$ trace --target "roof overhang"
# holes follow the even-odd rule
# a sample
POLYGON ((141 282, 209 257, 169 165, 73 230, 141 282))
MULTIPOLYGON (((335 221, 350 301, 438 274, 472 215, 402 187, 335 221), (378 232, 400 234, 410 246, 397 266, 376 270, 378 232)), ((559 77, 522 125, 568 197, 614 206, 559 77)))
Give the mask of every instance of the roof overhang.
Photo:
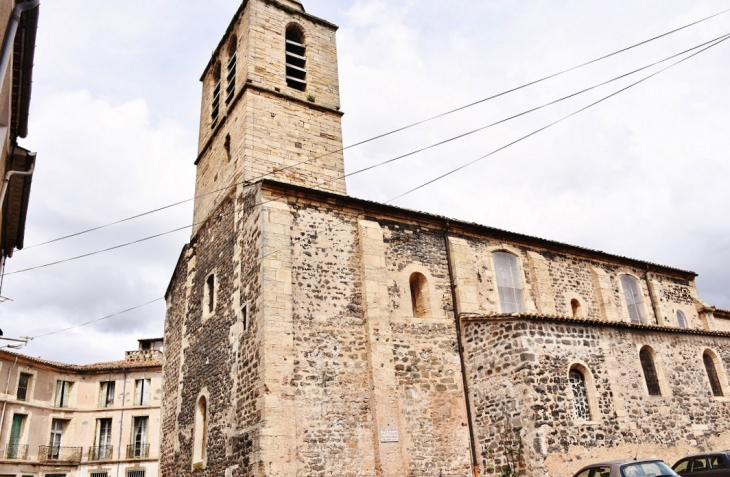
MULTIPOLYGON (((23 176, 15 175, 10 178, 5 200, 2 205, 2 232, 0 236, 0 247, 4 256, 12 256, 14 249, 23 249, 25 229, 32 179, 32 175, 23 176)), ((18 146, 12 146, 7 159, 6 172, 12 171, 29 172, 35 161, 35 154, 18 146)))

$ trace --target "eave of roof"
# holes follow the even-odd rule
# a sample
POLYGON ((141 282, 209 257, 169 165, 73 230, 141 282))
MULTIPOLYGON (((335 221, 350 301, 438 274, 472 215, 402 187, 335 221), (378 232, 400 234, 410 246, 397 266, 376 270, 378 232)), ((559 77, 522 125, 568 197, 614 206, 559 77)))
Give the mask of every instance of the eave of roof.
POLYGON ((264 188, 274 188, 294 192, 298 195, 308 197, 321 201, 334 201, 347 204, 354 208, 359 208, 365 211, 377 211, 391 215, 402 216, 417 220, 435 222, 446 230, 456 232, 463 231, 505 240, 517 242, 527 245, 535 245, 543 248, 566 252, 593 259, 625 264, 650 271, 673 275, 689 281, 694 280, 698 275, 694 272, 614 254, 518 233, 512 232, 475 223, 457 220, 425 212, 413 210, 367 200, 280 182, 270 179, 263 179, 261 182, 264 188))
POLYGON ((48 367, 61 371, 66 371, 79 373, 90 372, 94 373, 103 372, 109 372, 129 370, 137 370, 157 368, 161 368, 163 363, 159 360, 143 361, 119 361, 99 363, 95 363, 87 365, 76 365, 51 361, 5 350, 0 350, 0 356, 9 359, 15 359, 16 357, 20 360, 30 363, 48 367))
POLYGON ((586 319, 554 315, 546 315, 530 313, 498 314, 469 314, 466 313, 459 315, 463 322, 492 322, 522 320, 560 323, 572 325, 614 328, 679 334, 724 337, 730 338, 730 332, 715 331, 669 327, 654 325, 637 324, 622 322, 613 322, 591 319, 586 319))
POLYGON ((12 68, 13 72, 11 136, 13 140, 18 137, 25 138, 28 134, 28 123, 32 84, 32 78, 39 13, 40 6, 25 12, 21 17, 18 31, 14 40, 14 51, 12 68))

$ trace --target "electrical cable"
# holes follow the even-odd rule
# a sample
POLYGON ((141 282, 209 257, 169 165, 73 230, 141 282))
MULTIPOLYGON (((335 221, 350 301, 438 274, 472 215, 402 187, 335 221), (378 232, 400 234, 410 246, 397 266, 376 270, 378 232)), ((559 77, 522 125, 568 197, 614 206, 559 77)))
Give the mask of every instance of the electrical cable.
MULTIPOLYGON (((150 301, 104 317, 76 325, 39 335, 28 337, 29 341, 65 332, 82 327, 123 315, 130 312, 144 307, 165 299, 165 297, 160 297, 150 301)), ((287 249, 289 247, 284 247, 269 253, 257 259, 259 263, 267 258, 287 249)))
POLYGON ((726 35, 716 42, 691 55, 676 62, 640 80, 578 110, 535 131, 489 153, 424 183, 396 197, 385 202, 389 204, 409 194, 425 187, 493 155, 507 148, 539 133, 570 118, 619 94, 652 78, 657 75, 686 61, 729 39, 730 37, 726 35))
MULTIPOLYGON (((729 33, 684 51, 590 87, 517 114, 507 118, 408 153, 347 174, 341 175, 323 182, 319 182, 316 186, 321 186, 333 181, 347 178, 431 149, 468 136, 514 119, 531 113, 619 80, 705 46, 707 47, 696 53, 659 71, 624 89, 619 92, 634 86, 716 45, 730 37, 729 33)), ((137 240, 89 253, 41 265, 6 273, 8 276, 48 267, 68 262, 133 245, 181 231, 207 222, 210 218, 203 221, 137 240)), ((518 140, 472 162, 477 162, 537 133, 557 123, 553 123, 548 126, 518 140)), ((259 207, 276 200, 272 199, 250 207, 259 207)), ((221 218, 230 214, 220 214, 216 218, 221 218)), ((615 93, 603 99, 607 99, 619 93, 615 93)), ((414 189, 403 195, 413 192, 418 189, 414 189)), ((386 203, 399 199, 399 196, 386 203)), ((572 116, 567 116, 560 121, 567 119, 572 116)), ((574 115, 583 111, 579 110, 574 115)))
POLYGON ((410 124, 347 146, 291 165, 251 179, 243 181, 188 199, 112 222, 33 245, 27 246, 18 251, 26 250, 60 241, 96 231, 169 209, 224 190, 262 179, 269 176, 309 162, 315 161, 324 157, 366 144, 444 117, 452 114, 543 82, 623 53, 691 27, 727 13, 730 9, 726 9, 713 15, 701 19, 635 44, 578 65, 510 89, 488 97, 428 118, 410 124))

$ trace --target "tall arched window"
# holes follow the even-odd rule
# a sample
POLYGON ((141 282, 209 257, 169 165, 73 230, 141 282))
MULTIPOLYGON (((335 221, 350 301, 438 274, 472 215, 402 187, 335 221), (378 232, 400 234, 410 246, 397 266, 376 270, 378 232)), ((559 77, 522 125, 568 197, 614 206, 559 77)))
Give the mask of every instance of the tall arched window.
POLYGON ((621 280, 625 301, 628 311, 631 323, 640 324, 645 321, 645 313, 643 303, 643 297, 638 280, 630 275, 622 275, 621 280))
POLYGON ((211 128, 215 128, 219 122, 220 114, 220 107, 221 85, 221 67, 220 63, 216 63, 213 68, 213 83, 214 85, 213 89, 212 110, 211 114, 212 122, 211 128))
POLYGON ((227 77, 226 98, 227 105, 235 97, 236 84, 237 60, 237 54, 238 40, 236 35, 233 35, 229 43, 228 50, 227 77))
POLYGON ((426 278, 422 273, 415 272, 410 277, 410 288, 413 312, 413 316, 421 318, 430 316, 430 303, 428 289, 428 283, 426 278))
POLYGON ((707 351, 703 355, 703 359, 706 371, 711 385, 712 391, 714 396, 720 397, 724 396, 722 387, 716 365, 714 357, 707 351))
POLYGON ((200 396, 196 405, 195 414, 194 442, 193 451, 193 466, 199 466, 205 462, 207 451, 207 429, 208 425, 207 400, 205 396, 200 396))
POLYGON ((292 24, 287 27, 286 34, 286 75, 287 85, 291 88, 301 91, 305 91, 307 86, 306 55, 306 48, 305 44, 304 33, 300 26, 292 24))
POLYGON ((502 313, 520 313, 524 310, 523 286, 517 257, 509 253, 503 252, 496 252, 492 254, 495 267, 499 298, 502 313))
POLYGON ((649 395, 654 396, 661 396, 661 391, 656 366, 654 360, 653 353, 650 347, 646 346, 640 350, 640 360, 649 395))
POLYGON ((688 328, 688 321, 685 314, 680 310, 678 310, 677 313, 677 318, 678 326, 685 329, 688 328))
POLYGON ((573 396, 575 416, 577 420, 587 421, 591 421, 591 414, 585 375, 578 369, 574 368, 569 371, 569 381, 573 396))

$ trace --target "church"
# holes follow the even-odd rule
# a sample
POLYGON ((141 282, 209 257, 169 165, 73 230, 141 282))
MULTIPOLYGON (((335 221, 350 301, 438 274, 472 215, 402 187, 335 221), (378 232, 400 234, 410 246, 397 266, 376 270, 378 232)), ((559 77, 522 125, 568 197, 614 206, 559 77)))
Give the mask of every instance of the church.
POLYGON ((694 272, 349 197, 345 185, 335 25, 312 15, 296 0, 245 0, 239 8, 204 71, 193 233, 181 254, 167 291, 160 467, 162 476, 353 477, 496 476, 514 471, 529 476, 569 476, 586 463, 606 459, 656 455, 670 463, 694 451, 730 448, 730 312, 707 305, 697 293, 694 272))

